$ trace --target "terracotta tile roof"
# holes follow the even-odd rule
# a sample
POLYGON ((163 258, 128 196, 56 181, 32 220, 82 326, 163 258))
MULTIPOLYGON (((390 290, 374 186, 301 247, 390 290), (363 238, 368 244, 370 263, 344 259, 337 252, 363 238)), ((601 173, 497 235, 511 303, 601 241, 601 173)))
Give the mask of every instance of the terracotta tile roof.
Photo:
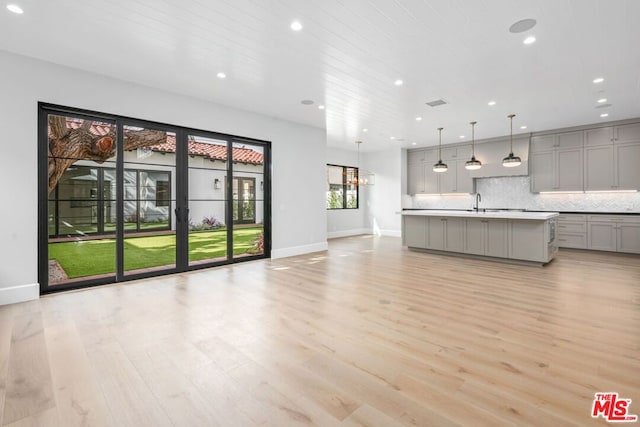
MULTIPOLYGON (((227 156, 226 146, 213 144, 196 141, 188 141, 188 147, 189 155, 194 156, 200 156, 212 160, 216 160, 227 161, 227 156)), ((240 147, 232 147, 233 162, 237 163, 241 163, 257 165, 263 164, 264 160, 263 154, 250 148, 240 147)), ((176 153, 176 140, 174 134, 168 134, 166 142, 150 147, 153 151, 164 153, 176 153)), ((94 122, 90 128, 90 132, 95 135, 103 136, 109 133, 112 125, 104 123, 94 122)), ((67 127, 74 129, 78 128, 83 124, 83 120, 67 119, 67 127)))
MULTIPOLYGON (((227 153, 226 146, 195 141, 188 141, 188 151, 190 156, 200 156, 208 159, 226 161, 227 159, 227 153)), ((233 147, 232 150, 233 161, 236 163, 241 163, 259 165, 264 163, 263 154, 251 149, 243 147, 233 147)), ((166 143, 161 144, 150 147, 153 151, 169 153, 175 153, 176 149, 175 135, 168 135, 166 143)))

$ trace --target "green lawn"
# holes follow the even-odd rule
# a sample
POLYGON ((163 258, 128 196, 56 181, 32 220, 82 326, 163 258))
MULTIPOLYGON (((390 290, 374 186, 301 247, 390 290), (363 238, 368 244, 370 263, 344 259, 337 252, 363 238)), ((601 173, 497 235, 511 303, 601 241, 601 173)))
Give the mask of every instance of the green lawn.
MULTIPOLYGON (((53 243, 49 243, 49 259, 56 259, 62 267, 69 278, 84 277, 115 272, 115 239, 75 241, 53 243)), ((175 264, 176 240, 175 235, 156 235, 150 236, 125 238, 124 247, 124 255, 125 271, 175 264)), ((226 229, 211 231, 189 232, 189 261, 197 261, 226 257, 226 229)), ((254 241, 263 230, 261 226, 234 229, 234 255, 240 255, 250 253, 255 250, 254 241)))

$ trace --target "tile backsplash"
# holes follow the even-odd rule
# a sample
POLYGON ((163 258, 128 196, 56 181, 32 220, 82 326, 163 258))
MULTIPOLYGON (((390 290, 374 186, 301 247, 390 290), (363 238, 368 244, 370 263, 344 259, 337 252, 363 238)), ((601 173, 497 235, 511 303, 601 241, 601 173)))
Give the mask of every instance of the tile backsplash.
MULTIPOLYGON (((505 208, 550 211, 578 211, 601 212, 633 212, 640 213, 640 192, 628 193, 574 193, 540 194, 530 192, 530 179, 526 176, 518 176, 516 177, 482 178, 476 178, 476 189, 481 195, 480 208, 492 208, 496 209, 505 208)), ((418 195, 404 198, 403 208, 445 209, 469 209, 474 205, 474 195, 455 195, 451 196, 429 195, 418 195)))

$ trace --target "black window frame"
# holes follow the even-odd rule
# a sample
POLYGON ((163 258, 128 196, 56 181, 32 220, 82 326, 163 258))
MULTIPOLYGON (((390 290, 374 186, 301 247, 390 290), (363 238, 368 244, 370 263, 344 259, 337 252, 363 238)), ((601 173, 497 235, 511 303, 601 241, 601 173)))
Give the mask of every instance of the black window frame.
MULTIPOLYGON (((360 197, 358 181, 359 181, 359 167, 341 165, 328 163, 327 162, 326 167, 335 167, 342 168, 342 207, 330 207, 327 200, 326 210, 355 210, 359 209, 359 197, 360 197), (356 203, 355 207, 348 207, 348 192, 351 186, 355 187, 356 195, 356 203), (348 172, 349 168, 353 170, 353 176, 357 184, 349 184, 347 181, 348 172)), ((328 182, 329 187, 332 184, 328 182)))

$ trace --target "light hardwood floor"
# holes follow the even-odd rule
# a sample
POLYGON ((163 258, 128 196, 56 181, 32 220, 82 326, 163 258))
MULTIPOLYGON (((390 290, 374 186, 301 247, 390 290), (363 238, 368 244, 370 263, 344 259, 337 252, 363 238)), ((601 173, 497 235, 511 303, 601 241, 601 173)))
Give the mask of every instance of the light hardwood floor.
POLYGON ((400 239, 363 236, 330 241, 329 252, 272 261, 261 261, 44 297, 38 301, 0 307, 0 426, 304 426, 495 426, 510 425, 565 426, 606 425, 606 421, 589 416, 595 392, 615 392, 632 400, 631 413, 640 414, 640 256, 563 250, 547 267, 521 266, 411 252, 400 246, 400 239))

